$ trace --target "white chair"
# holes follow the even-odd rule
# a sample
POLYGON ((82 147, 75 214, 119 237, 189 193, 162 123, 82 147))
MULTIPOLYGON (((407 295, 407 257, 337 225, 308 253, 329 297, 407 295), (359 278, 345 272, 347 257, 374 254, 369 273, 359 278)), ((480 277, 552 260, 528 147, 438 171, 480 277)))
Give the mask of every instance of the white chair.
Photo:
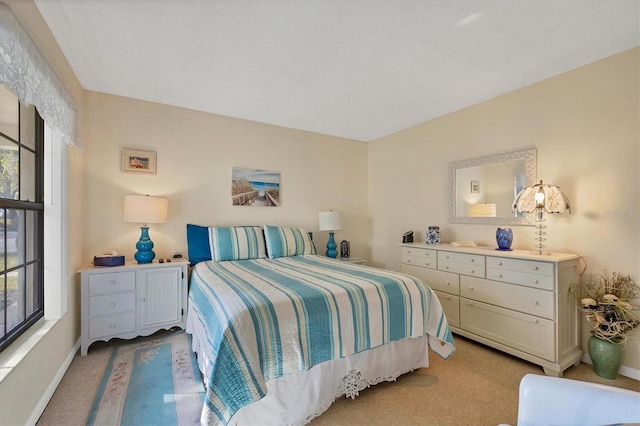
POLYGON ((640 392, 636 392, 609 386, 587 382, 539 375, 526 374, 521 381, 519 391, 518 426, 549 425, 607 425, 625 423, 640 423, 640 392))

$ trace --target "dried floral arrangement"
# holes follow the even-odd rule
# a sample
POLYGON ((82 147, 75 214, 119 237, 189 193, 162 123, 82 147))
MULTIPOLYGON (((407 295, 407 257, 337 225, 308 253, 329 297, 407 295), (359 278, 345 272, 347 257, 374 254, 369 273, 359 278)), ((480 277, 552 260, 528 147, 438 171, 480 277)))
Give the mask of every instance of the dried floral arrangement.
POLYGON ((640 288, 632 276, 614 272, 610 274, 605 269, 601 275, 591 274, 585 282, 571 287, 570 291, 579 303, 579 308, 584 312, 585 316, 593 325, 591 332, 596 337, 616 343, 624 343, 626 339, 626 334, 640 325, 640 318, 636 312, 640 307, 631 303, 640 296, 640 288))

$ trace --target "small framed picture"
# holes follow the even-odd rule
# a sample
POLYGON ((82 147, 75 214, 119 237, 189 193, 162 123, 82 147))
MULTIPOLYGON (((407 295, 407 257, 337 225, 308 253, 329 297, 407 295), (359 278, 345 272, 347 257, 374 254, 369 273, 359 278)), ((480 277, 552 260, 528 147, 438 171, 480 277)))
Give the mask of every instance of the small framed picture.
POLYGON ((470 192, 473 193, 479 193, 480 191, 480 185, 479 181, 471 181, 470 186, 470 192))
POLYGON ((122 173, 151 174, 155 175, 157 170, 157 156, 156 152, 148 151, 135 150, 123 148, 121 158, 122 173))

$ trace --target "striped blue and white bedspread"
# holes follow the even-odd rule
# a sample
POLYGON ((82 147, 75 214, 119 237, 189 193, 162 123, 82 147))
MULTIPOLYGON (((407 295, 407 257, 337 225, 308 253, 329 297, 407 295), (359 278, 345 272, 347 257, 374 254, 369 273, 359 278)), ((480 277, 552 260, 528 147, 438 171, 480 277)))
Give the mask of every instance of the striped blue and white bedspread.
POLYGON ((451 333, 439 301, 429 287, 418 279, 404 274, 337 261, 314 255, 279 258, 218 262, 201 262, 193 269, 189 298, 189 324, 186 332, 203 331, 206 335, 201 350, 209 354, 210 364, 204 367, 207 392, 201 420, 207 424, 226 424, 238 409, 262 398, 265 394, 267 381, 289 374, 305 371, 322 362, 347 356, 407 337, 428 336, 431 349, 446 359, 455 349, 451 333))

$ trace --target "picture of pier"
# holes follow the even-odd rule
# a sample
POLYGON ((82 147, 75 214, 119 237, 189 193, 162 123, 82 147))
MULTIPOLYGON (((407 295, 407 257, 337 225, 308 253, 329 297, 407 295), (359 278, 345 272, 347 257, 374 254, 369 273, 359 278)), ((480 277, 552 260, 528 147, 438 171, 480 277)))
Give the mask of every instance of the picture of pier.
POLYGON ((235 206, 259 206, 274 207, 279 206, 280 173, 271 171, 233 167, 232 172, 232 181, 231 190, 232 204, 235 206))

